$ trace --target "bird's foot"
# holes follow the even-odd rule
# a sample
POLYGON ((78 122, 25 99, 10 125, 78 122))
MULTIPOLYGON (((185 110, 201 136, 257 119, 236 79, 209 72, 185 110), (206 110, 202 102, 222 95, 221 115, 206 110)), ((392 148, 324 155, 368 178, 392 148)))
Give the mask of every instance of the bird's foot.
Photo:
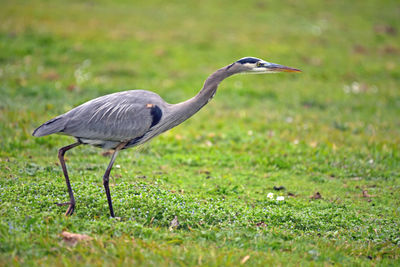
POLYGON ((69 205, 72 203, 70 202, 66 202, 64 203, 54 203, 58 206, 64 206, 69 205))
POLYGON ((65 214, 65 216, 71 216, 74 212, 75 207, 75 203, 71 202, 66 202, 64 203, 54 203, 58 206, 64 206, 69 205, 69 206, 65 214))

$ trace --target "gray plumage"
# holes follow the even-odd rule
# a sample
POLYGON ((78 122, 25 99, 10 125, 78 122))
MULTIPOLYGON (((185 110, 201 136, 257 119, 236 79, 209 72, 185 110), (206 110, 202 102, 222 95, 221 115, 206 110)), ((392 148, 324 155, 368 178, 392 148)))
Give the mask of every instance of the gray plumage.
POLYGON ((130 141, 147 134, 146 138, 150 137, 156 128, 151 129, 153 119, 152 110, 157 107, 162 111, 161 119, 165 119, 169 112, 170 105, 164 101, 161 97, 152 92, 141 90, 132 90, 106 95, 89 101, 73 109, 68 112, 53 119, 39 127, 33 134, 35 136, 42 136, 56 133, 60 133, 76 137, 80 142, 101 147, 105 149, 112 149, 122 142, 126 141, 130 141))
POLYGON ((103 180, 107 195, 111 216, 114 217, 108 183, 109 175, 113 164, 119 150, 124 149, 142 144, 162 133, 178 125, 192 116, 204 106, 214 95, 220 82, 233 74, 246 72, 253 73, 264 73, 285 71, 290 72, 299 72, 299 70, 276 64, 271 63, 252 57, 247 57, 239 60, 223 68, 218 70, 208 77, 199 93, 194 97, 179 104, 170 104, 166 102, 156 93, 143 90, 133 90, 109 94, 89 101, 71 110, 44 123, 33 132, 33 136, 38 137, 58 133, 73 136, 78 142, 60 149, 59 154, 71 201, 59 205, 70 205, 65 215, 70 215, 74 212, 75 202, 64 160, 64 153, 68 150, 81 144, 87 144, 107 149, 116 149, 105 174, 103 180))

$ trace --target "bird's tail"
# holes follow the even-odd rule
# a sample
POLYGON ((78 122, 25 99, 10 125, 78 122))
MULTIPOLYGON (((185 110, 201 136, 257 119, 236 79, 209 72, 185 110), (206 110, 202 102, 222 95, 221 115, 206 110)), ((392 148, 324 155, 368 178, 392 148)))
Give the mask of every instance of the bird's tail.
POLYGON ((65 124, 65 120, 62 116, 58 116, 58 117, 52 119, 46 122, 40 126, 36 129, 34 131, 32 134, 33 136, 38 137, 44 136, 63 131, 65 124))

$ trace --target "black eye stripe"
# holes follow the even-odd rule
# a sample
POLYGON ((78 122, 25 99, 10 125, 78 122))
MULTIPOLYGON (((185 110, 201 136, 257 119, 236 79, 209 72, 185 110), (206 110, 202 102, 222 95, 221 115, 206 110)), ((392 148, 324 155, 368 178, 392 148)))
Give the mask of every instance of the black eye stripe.
POLYGON ((237 61, 237 62, 241 64, 252 63, 250 64, 257 63, 259 60, 260 62, 260 59, 249 57, 245 58, 244 58, 237 61))

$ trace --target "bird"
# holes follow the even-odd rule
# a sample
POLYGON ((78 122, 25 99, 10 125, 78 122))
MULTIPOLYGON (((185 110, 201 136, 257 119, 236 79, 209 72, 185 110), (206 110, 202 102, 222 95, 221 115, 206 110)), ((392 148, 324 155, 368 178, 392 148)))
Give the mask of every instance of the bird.
POLYGON ((68 206, 65 216, 71 216, 74 212, 76 203, 68 174, 64 156, 67 151, 80 145, 90 145, 113 151, 110 161, 103 176, 103 181, 111 218, 115 217, 109 186, 109 179, 112 168, 118 154, 122 150, 140 145, 147 142, 153 138, 185 121, 196 113, 208 103, 214 96, 220 83, 225 79, 235 74, 246 73, 261 74, 283 72, 301 72, 301 70, 273 63, 254 57, 244 57, 212 73, 206 80, 200 91, 193 97, 185 101, 175 104, 166 103, 157 93, 145 90, 131 90, 118 92, 106 95, 93 99, 74 108, 67 112, 44 123, 33 131, 32 135, 36 137, 46 136, 52 134, 62 134, 74 137, 76 142, 59 149, 58 156, 67 186, 70 201, 63 203, 55 203, 59 206, 68 206))

